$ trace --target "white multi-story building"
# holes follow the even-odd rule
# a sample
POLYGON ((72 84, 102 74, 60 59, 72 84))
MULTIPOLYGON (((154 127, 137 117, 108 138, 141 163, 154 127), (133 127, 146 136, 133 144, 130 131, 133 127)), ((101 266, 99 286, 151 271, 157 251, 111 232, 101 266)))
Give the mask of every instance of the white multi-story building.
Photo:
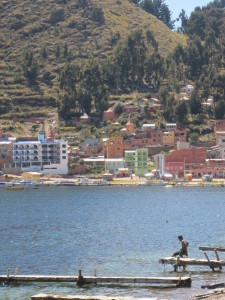
POLYGON ((114 158, 110 159, 105 159, 105 170, 111 172, 116 175, 117 174, 119 173, 119 169, 124 168, 125 168, 125 160, 122 158, 114 158))
POLYGON ((13 144, 13 161, 16 167, 21 168, 23 172, 39 172, 43 174, 58 174, 63 175, 68 173, 68 142, 61 140, 47 140, 44 133, 40 132, 38 135, 38 141, 20 141, 13 144))

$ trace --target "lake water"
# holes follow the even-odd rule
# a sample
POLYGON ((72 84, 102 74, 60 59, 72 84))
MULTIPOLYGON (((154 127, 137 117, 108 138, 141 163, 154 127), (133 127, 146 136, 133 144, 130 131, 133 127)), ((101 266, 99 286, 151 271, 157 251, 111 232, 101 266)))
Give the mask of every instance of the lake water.
MULTIPOLYGON (((181 234, 189 241, 189 257, 204 258, 204 254, 197 248, 201 245, 218 245, 225 246, 225 188, 221 187, 177 187, 140 187, 41 187, 37 190, 9 191, 0 189, 0 275, 6 275, 9 267, 14 274, 15 268, 19 268, 19 275, 78 275, 78 270, 83 269, 83 275, 93 276, 95 268, 98 276, 175 276, 171 265, 163 265, 158 262, 160 258, 169 256, 181 247, 176 237, 181 234)), ((32 295, 40 293, 95 295, 115 296, 154 297, 172 299, 186 299, 195 293, 204 292, 200 286, 216 282, 225 282, 225 271, 220 272, 213 272, 207 267, 199 267, 189 266, 187 272, 182 275, 192 274, 192 287, 179 289, 173 288, 166 288, 160 289, 147 286, 136 285, 116 286, 92 286, 79 288, 72 284, 27 284, 16 286, 0 286, 0 299, 13 300, 28 300, 32 295)), ((208 252, 210 257, 214 258, 216 254, 208 252)), ((220 253, 221 259, 225 259, 225 253, 220 253)))

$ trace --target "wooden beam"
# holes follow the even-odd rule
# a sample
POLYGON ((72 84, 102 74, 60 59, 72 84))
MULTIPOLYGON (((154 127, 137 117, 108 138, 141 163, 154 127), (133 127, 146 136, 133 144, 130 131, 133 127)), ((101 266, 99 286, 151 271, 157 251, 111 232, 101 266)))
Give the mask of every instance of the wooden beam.
MULTIPOLYGON (((179 266, 195 265, 199 265, 204 266, 209 265, 209 261, 206 259, 185 258, 184 258, 179 258, 179 266)), ((167 257, 159 260, 160 263, 167 264, 177 265, 177 258, 173 257, 167 257)), ((225 266, 225 261, 223 260, 218 261, 216 260, 210 260, 210 264, 214 267, 212 268, 219 267, 225 266)))
POLYGON ((208 262, 210 268, 214 271, 214 268, 206 252, 204 252, 204 254, 208 262))
POLYGON ((200 245, 199 250, 206 251, 214 251, 217 250, 215 251, 225 252, 225 248, 224 247, 220 247, 206 246, 201 246, 200 245))

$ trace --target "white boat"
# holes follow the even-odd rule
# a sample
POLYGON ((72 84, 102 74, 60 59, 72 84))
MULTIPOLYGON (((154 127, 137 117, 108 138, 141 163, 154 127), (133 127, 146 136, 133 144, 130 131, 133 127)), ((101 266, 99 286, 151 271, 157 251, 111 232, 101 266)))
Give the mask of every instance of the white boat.
POLYGON ((83 185, 87 186, 89 181, 89 179, 85 176, 79 176, 78 178, 77 176, 78 182, 79 185, 83 185))
POLYGON ((145 185, 152 186, 167 186, 168 184, 167 182, 159 179, 156 179, 152 180, 146 180, 145 185))
POLYGON ((88 180, 87 185, 92 186, 100 186, 109 185, 109 182, 105 181, 107 180, 102 180, 95 179, 91 180, 88 180))
POLYGON ((5 184, 5 188, 8 190, 22 190, 24 189, 24 185, 19 182, 8 182, 5 184))
POLYGON ((36 181, 28 180, 23 180, 18 183, 21 183, 24 187, 26 189, 38 189, 38 186, 36 181))
POLYGON ((57 186, 75 186, 78 184, 74 181, 56 181, 52 183, 54 184, 52 185, 57 186))
POLYGON ((5 188, 5 184, 7 183, 3 182, 0 182, 0 188, 5 188))

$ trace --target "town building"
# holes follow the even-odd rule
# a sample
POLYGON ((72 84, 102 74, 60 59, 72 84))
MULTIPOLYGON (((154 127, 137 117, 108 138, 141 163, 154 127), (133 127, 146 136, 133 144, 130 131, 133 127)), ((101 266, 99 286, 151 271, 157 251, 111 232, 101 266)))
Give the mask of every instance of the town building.
POLYGON ((154 155, 153 157, 156 164, 156 172, 162 176, 163 175, 166 173, 165 166, 165 155, 161 154, 156 154, 158 155, 154 155))
POLYGON ((181 88, 181 92, 184 93, 185 93, 189 96, 190 96, 194 88, 194 86, 189 84, 187 85, 186 85, 181 88))
POLYGON ((14 143, 12 151, 13 155, 13 161, 16 168, 21 168, 23 172, 39 172, 43 174, 59 174, 64 175, 68 173, 68 142, 61 140, 48 141, 45 136, 44 132, 39 132, 37 141, 19 141, 14 143))
POLYGON ((135 127, 132 121, 129 120, 126 124, 127 133, 130 134, 134 134, 135 130, 135 127))
POLYGON ((109 138, 103 139, 103 155, 107 158, 123 158, 123 138, 121 137, 111 137, 113 138, 109 138))
POLYGON ((126 166, 130 171, 134 172, 136 176, 144 176, 148 171, 148 149, 144 148, 140 148, 132 151, 125 151, 125 158, 126 166))
POLYGON ((142 127, 142 131, 144 131, 148 129, 150 129, 155 130, 156 128, 156 124, 143 124, 142 127))
POLYGON ((135 167, 135 157, 136 151, 134 150, 128 151, 130 150, 126 151, 125 152, 125 159, 126 167, 134 173, 135 167))
POLYGON ((136 149, 135 154, 135 175, 138 176, 144 176, 147 172, 148 174, 148 149, 144 148, 140 149, 136 149))
POLYGON ((197 166, 203 165, 206 159, 206 149, 204 148, 189 148, 191 149, 186 149, 174 150, 169 153, 171 154, 166 155, 165 158, 165 166, 166 172, 173 174, 175 176, 183 176, 187 173, 192 173, 194 166, 199 165, 197 166))
POLYGON ((177 127, 176 123, 167 123, 166 125, 166 129, 165 127, 166 131, 176 130, 177 128, 177 127))
POLYGON ((182 142, 186 142, 187 138, 187 134, 185 129, 176 129, 174 132, 175 145, 178 141, 182 142))
POLYGON ((177 141, 177 150, 185 149, 189 149, 190 147, 190 146, 189 142, 183 141, 177 141))
POLYGON ((4 168, 6 164, 11 164, 12 160, 12 142, 8 140, 8 137, 5 141, 3 140, 0 141, 0 169, 4 168))
POLYGON ((175 136, 174 131, 166 131, 168 132, 164 132, 163 137, 163 146, 174 146, 175 142, 175 136))
POLYGON ((103 116, 103 120, 107 121, 107 120, 111 121, 115 120, 118 116, 118 115, 114 113, 112 109, 108 109, 107 111, 104 111, 103 116))
POLYGON ((105 159, 105 171, 108 172, 115 174, 113 175, 118 175, 119 173, 119 169, 124 169, 125 167, 125 161, 123 158, 119 158, 115 159, 117 158, 107 159, 109 158, 105 159))

